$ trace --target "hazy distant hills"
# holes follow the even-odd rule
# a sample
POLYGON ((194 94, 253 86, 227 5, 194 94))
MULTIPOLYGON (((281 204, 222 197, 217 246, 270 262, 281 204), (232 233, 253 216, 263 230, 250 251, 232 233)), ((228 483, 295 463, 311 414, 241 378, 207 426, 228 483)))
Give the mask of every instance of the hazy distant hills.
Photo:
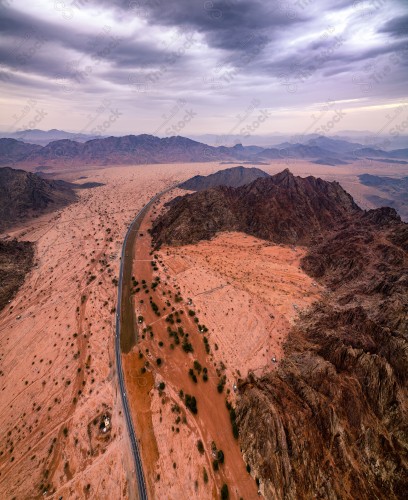
POLYGON ((44 146, 53 141, 68 139, 80 142, 84 142, 88 140, 99 138, 102 136, 96 135, 80 133, 72 133, 56 129, 52 129, 47 131, 36 129, 29 129, 27 130, 23 130, 11 133, 0 133, 0 137, 5 138, 11 138, 28 143, 44 146))
POLYGON ((365 147, 359 143, 318 136, 310 140, 305 144, 297 144, 286 143, 265 149, 258 146, 245 146, 238 144, 232 147, 221 146, 215 147, 180 136, 161 138, 146 134, 117 137, 110 137, 94 139, 83 142, 66 139, 53 141, 44 146, 24 142, 11 138, 0 139, 0 165, 15 166, 44 170, 53 167, 63 170, 89 165, 148 164, 155 163, 225 161, 234 161, 259 163, 272 160, 280 161, 307 160, 329 165, 341 165, 362 158, 368 157, 382 159, 408 159, 408 148, 391 151, 365 147))
POLYGON ((249 183, 258 178, 262 178, 269 177, 269 174, 257 168, 246 168, 242 166, 238 166, 219 171, 213 174, 206 176, 198 175, 180 184, 179 187, 188 190, 198 191, 222 185, 232 187, 238 187, 249 183))
MULTIPOLYGON (((313 141, 322 137, 329 140, 335 140, 362 145, 363 144, 369 144, 373 134, 368 131, 346 131, 339 131, 336 135, 326 136, 322 136, 315 133, 299 135, 275 133, 265 136, 258 135, 245 137, 238 134, 217 135, 213 134, 191 135, 187 136, 192 140, 216 147, 222 146, 229 147, 238 143, 242 143, 245 147, 259 148, 259 150, 270 148, 275 148, 282 149, 284 143, 291 144, 297 143, 313 145, 313 141)), ((75 133, 57 129, 52 129, 47 131, 38 129, 28 129, 14 132, 0 132, 0 138, 11 138, 28 143, 44 146, 53 141, 67 139, 79 142, 84 142, 94 139, 99 139, 107 137, 99 134, 91 134, 84 132, 75 133)), ((408 135, 394 135, 375 136, 377 143, 385 144, 383 149, 392 150, 406 148, 408 145, 408 135)), ((325 147, 318 140, 318 145, 324 149, 325 147)))
POLYGON ((375 207, 388 206, 394 208, 397 210, 403 220, 408 220, 408 176, 401 178, 394 178, 383 176, 379 176, 368 174, 359 175, 360 182, 367 186, 374 187, 382 194, 378 195, 372 194, 365 196, 375 207))

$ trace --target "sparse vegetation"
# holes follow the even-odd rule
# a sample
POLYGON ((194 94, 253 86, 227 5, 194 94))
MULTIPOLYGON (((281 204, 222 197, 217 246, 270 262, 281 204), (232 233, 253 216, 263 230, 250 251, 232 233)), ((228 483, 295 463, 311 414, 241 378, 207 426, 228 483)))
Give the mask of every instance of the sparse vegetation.
POLYGON ((198 410, 197 409, 197 404, 196 399, 195 397, 188 394, 186 394, 185 397, 185 404, 188 409, 194 414, 197 414, 198 410))
POLYGON ((204 336, 203 339, 204 344, 205 348, 207 354, 210 354, 210 347, 209 343, 208 338, 204 336))
POLYGON ((188 341, 187 336, 187 334, 183 340, 182 345, 183 350, 187 353, 190 352, 194 352, 194 350, 192 344, 188 341))
POLYGON ((205 450, 204 451, 204 446, 202 440, 198 440, 197 443, 197 448, 200 454, 203 455, 205 450))
POLYGON ((226 406, 229 412, 233 435, 235 439, 238 439, 239 434, 239 430, 236 421, 236 414, 235 410, 230 402, 226 401, 226 406))
POLYGON ((226 377, 224 374, 220 379, 217 386, 217 389, 219 393, 222 393, 224 389, 224 387, 226 383, 226 377))

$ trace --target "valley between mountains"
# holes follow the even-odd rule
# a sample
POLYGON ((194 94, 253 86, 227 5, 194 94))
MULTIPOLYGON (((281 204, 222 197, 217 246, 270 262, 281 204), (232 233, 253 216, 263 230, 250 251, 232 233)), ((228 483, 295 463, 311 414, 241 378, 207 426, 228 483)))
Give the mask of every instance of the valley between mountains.
POLYGON ((4 242, 29 241, 32 253, 21 259, 19 289, 14 288, 0 314, 1 398, 0 492, 6 497, 134 498, 137 494, 135 475, 118 387, 114 351, 117 283, 123 238, 133 217, 158 191, 194 177, 194 183, 171 190, 150 207, 138 231, 133 253, 132 294, 129 303, 135 318, 133 333, 125 342, 122 354, 127 394, 140 450, 149 498, 217 498, 228 493, 229 498, 383 498, 402 499, 407 489, 407 390, 405 370, 407 360, 408 227, 392 208, 363 210, 359 203, 363 198, 353 174, 347 170, 338 184, 322 165, 309 165, 309 175, 272 166, 259 175, 242 169, 223 172, 218 184, 219 163, 126 166, 70 172, 63 178, 71 184, 91 183, 92 189, 75 189, 75 199, 54 211, 10 225, 4 242))

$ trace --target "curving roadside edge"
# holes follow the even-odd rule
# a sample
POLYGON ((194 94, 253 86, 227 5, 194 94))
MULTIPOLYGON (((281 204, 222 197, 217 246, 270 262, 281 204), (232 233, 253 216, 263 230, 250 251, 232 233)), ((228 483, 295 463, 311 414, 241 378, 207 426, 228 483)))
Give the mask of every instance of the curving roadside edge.
POLYGON ((132 231, 135 231, 134 226, 138 223, 140 218, 143 218, 148 208, 165 193, 174 188, 176 186, 172 186, 155 195, 137 214, 131 223, 125 236, 122 248, 118 286, 118 295, 116 313, 115 355, 118 379, 124 413, 128 430, 137 478, 139 497, 142 500, 148 500, 147 491, 142 462, 139 448, 129 406, 124 379, 121 352, 120 338, 121 328, 121 312, 123 285, 123 273, 126 248, 127 241, 132 231))

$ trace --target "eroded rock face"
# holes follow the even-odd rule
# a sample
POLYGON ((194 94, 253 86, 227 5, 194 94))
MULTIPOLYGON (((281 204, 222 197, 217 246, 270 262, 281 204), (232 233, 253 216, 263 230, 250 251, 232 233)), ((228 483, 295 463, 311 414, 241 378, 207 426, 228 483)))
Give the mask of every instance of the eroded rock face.
POLYGON ((342 228, 313 245, 303 262, 304 269, 331 290, 326 298, 301 318, 289 337, 285 358, 278 370, 259 378, 252 376, 240 383, 240 397, 237 406, 241 448, 254 476, 260 479, 261 489, 267 499, 330 498, 404 498, 408 490, 407 457, 408 440, 407 399, 408 333, 408 225, 401 222, 391 209, 378 209, 356 217, 342 228))
POLYGON ((14 240, 4 241, 0 240, 0 311, 14 295, 23 282, 26 274, 31 268, 33 264, 34 254, 34 244, 30 242, 21 242, 14 240))
POLYGON ((303 270, 329 289, 323 299, 302 315, 289 335, 284 358, 277 369, 259 378, 252 374, 238 384, 239 391, 236 410, 241 450, 253 476, 259 480, 261 491, 267 499, 292 500, 307 498, 341 499, 370 498, 403 499, 408 491, 408 415, 407 396, 408 336, 408 227, 391 207, 363 212, 339 185, 311 177, 302 179, 285 172, 238 188, 218 187, 183 197, 170 205, 168 212, 157 219, 153 228, 153 236, 157 246, 163 244, 180 245, 210 238, 220 231, 241 231, 277 243, 301 243, 309 248, 302 262, 303 270))
POLYGON ((249 184, 236 188, 221 186, 185 196, 171 204, 169 211, 157 219, 153 227, 152 234, 157 247, 162 244, 179 245, 195 243, 203 239, 210 239, 219 231, 241 231, 263 239, 270 240, 276 243, 297 244, 308 244, 318 236, 340 222, 345 222, 352 215, 362 212, 354 202, 351 196, 336 182, 329 182, 313 177, 302 178, 292 175, 288 169, 278 174, 265 178, 259 178, 249 184))
POLYGON ((59 181, 52 181, 46 180, 35 174, 21 170, 5 167, 0 169, 0 232, 31 217, 40 215, 48 211, 56 210, 73 202, 77 199, 75 193, 68 183, 59 183, 59 181))

